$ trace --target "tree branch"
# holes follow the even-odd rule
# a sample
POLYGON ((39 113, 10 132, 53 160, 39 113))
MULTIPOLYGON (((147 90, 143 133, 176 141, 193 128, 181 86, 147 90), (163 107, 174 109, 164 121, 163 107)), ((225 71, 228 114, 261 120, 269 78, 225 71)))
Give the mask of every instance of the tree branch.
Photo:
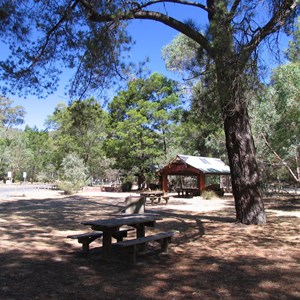
POLYGON ((250 56, 254 49, 258 46, 261 41, 269 35, 275 32, 279 29, 286 23, 287 19, 291 13, 291 12, 295 10, 297 5, 298 0, 285 0, 281 6, 277 10, 269 21, 269 22, 265 24, 262 28, 258 28, 257 32, 253 37, 250 42, 246 45, 245 46, 242 51, 244 58, 244 62, 245 60, 247 61, 249 56, 250 56))
POLYGON ((267 146, 275 156, 283 165, 289 172, 296 181, 296 182, 300 183, 300 181, 291 169, 287 164, 276 152, 272 147, 268 141, 265 135, 263 134, 261 134, 262 138, 264 139, 265 143, 267 146))
POLYGON ((231 7, 229 14, 231 16, 231 20, 233 19, 236 13, 238 7, 241 1, 242 0, 235 0, 231 7))
MULTIPOLYGON (((91 21, 96 22, 106 22, 119 20, 123 20, 144 19, 157 21, 166 25, 180 32, 189 37, 193 40, 199 44, 208 52, 210 56, 213 56, 213 51, 210 46, 209 42, 203 35, 186 24, 171 17, 162 13, 153 11, 148 11, 137 8, 133 8, 126 12, 119 12, 115 15, 109 14, 100 14, 94 10, 88 2, 84 0, 79 0, 84 7, 88 10, 89 17, 91 21)), ((189 1, 178 0, 176 1, 166 1, 168 2, 179 3, 184 4, 189 1)), ((145 3, 150 5, 155 3, 162 2, 167 2, 165 1, 153 1, 145 3)))
POLYGON ((80 0, 74 0, 76 1, 71 0, 65 11, 62 16, 58 21, 46 34, 44 43, 40 46, 38 50, 39 50, 37 54, 33 56, 32 63, 22 72, 28 72, 40 59, 44 54, 46 49, 53 34, 68 17, 68 14, 73 10, 74 10, 77 5, 79 1, 80 0))
POLYGON ((150 6, 154 4, 163 3, 170 3, 186 5, 200 8, 206 11, 209 11, 208 7, 202 4, 196 2, 183 0, 152 0, 154 1, 149 1, 141 5, 137 4, 136 2, 128 1, 129 3, 131 2, 138 5, 139 8, 144 8, 150 6))

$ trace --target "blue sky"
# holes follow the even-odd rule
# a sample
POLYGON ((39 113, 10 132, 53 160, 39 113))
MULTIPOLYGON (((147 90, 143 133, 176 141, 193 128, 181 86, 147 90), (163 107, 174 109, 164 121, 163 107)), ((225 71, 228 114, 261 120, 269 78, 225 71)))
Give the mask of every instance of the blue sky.
MULTIPOLYGON (((178 33, 174 30, 160 23, 146 20, 133 20, 130 24, 128 29, 136 43, 136 45, 132 48, 131 55, 132 60, 137 62, 149 57, 150 61, 147 66, 152 73, 156 71, 164 74, 167 76, 176 76, 166 70, 164 62, 161 57, 161 50, 165 45, 169 44, 178 33)), ((42 130, 44 122, 48 115, 52 114, 57 104, 61 102, 68 103, 68 98, 66 97, 64 87, 67 82, 61 82, 60 87, 56 93, 44 99, 39 99, 33 96, 29 96, 25 99, 13 96, 9 97, 14 101, 14 105, 21 105, 26 109, 25 123, 23 127, 28 124, 31 127, 36 126, 42 130)), ((196 11, 190 7, 184 8, 179 10, 174 4, 168 6, 168 13, 172 16, 174 12, 177 18, 179 15, 179 19, 194 18, 196 11)), ((283 41, 282 47, 286 47, 286 41, 283 41)), ((162 8, 164 10, 163 5, 162 8)))
MULTIPOLYGON (((156 71, 164 74, 167 76, 176 76, 166 70, 164 62, 161 57, 161 51, 162 47, 170 43, 177 33, 176 31, 161 24, 149 21, 140 21, 138 20, 131 23, 129 27, 129 30, 132 35, 133 39, 136 43, 132 49, 131 54, 130 53, 132 60, 137 62, 143 60, 147 57, 149 57, 150 61, 147 66, 151 73, 156 71)), ((20 126, 22 129, 26 124, 31 127, 36 126, 40 129, 44 128, 43 124, 48 115, 52 114, 57 104, 63 102, 68 103, 68 99, 65 93, 64 87, 67 81, 61 81, 59 90, 54 94, 49 96, 45 99, 39 99, 34 96, 29 96, 25 99, 14 96, 9 97, 14 101, 13 105, 22 105, 26 111, 25 122, 24 126, 20 126)))

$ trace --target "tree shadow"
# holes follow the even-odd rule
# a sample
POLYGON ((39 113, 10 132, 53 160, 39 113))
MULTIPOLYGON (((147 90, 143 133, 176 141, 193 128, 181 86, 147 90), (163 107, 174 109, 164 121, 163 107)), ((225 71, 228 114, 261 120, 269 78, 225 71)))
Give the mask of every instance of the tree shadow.
POLYGON ((163 220, 157 223, 156 228, 151 228, 148 232, 174 229, 179 231, 170 245, 169 255, 160 253, 158 244, 150 244, 147 252, 138 254, 136 266, 128 263, 128 257, 122 253, 117 253, 115 257, 109 261, 102 258, 98 242, 93 246, 94 250, 87 256, 80 253, 80 246, 76 241, 65 239, 69 233, 89 229, 80 222, 89 219, 108 217, 124 205, 124 199, 73 196, 60 199, 43 199, 8 201, 0 203, 0 230, 2 238, 0 256, 1 269, 0 278, 0 299, 7 299, 149 299, 296 299, 300 294, 298 280, 300 273, 299 250, 296 245, 299 241, 299 219, 283 217, 270 216, 270 222, 264 226, 244 226, 236 223, 232 215, 232 207, 228 206, 221 210, 208 212, 190 212, 167 209, 161 210, 157 207, 149 208, 150 211, 161 215, 163 220))
POLYGON ((279 198, 275 199, 266 199, 265 201, 266 207, 267 205, 268 209, 286 211, 299 211, 300 209, 300 198, 279 198))

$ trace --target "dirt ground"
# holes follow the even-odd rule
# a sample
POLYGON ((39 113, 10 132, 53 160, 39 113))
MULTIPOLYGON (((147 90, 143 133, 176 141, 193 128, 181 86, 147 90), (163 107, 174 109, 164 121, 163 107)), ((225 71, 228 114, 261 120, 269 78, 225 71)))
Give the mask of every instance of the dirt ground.
POLYGON ((265 203, 269 222, 263 226, 246 226, 235 223, 235 212, 232 198, 204 200, 199 197, 188 199, 171 198, 168 205, 147 205, 147 212, 159 213, 163 219, 157 223, 155 228, 147 229, 146 233, 157 232, 164 230, 178 230, 179 234, 172 240, 168 254, 161 254, 156 244, 150 245, 145 252, 138 255, 136 265, 130 264, 124 253, 116 253, 111 261, 103 260, 101 253, 101 240, 92 242, 90 255, 81 254, 81 246, 77 241, 66 238, 67 235, 84 232, 89 229, 80 222, 105 217, 118 212, 123 207, 126 194, 114 194, 95 192, 86 192, 71 196, 65 196, 56 191, 37 191, 22 197, 15 195, 0 200, 0 230, 1 234, 0 255, 0 300, 23 299, 162 299, 300 299, 300 197, 267 197, 265 203))

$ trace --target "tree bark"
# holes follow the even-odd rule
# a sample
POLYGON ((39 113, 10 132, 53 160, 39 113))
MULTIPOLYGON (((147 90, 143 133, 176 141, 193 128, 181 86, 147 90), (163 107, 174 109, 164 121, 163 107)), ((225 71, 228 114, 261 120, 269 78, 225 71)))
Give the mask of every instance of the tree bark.
POLYGON ((242 60, 234 47, 234 38, 226 14, 222 11, 216 11, 211 22, 216 24, 212 31, 212 35, 217 51, 215 59, 217 78, 217 87, 224 124, 224 129, 226 140, 226 144, 231 174, 232 188, 235 201, 236 215, 236 221, 245 224, 266 224, 266 217, 261 190, 258 166, 256 159, 256 151, 252 134, 248 112, 248 101, 246 93, 249 89, 245 72, 246 62, 251 58, 245 54, 242 60))
POLYGON ((297 169, 298 183, 300 183, 300 145, 298 145, 296 149, 296 163, 297 169))
POLYGON ((226 143, 228 154, 229 163, 231 171, 232 188, 235 201, 236 215, 236 221, 245 224, 262 224, 266 223, 266 216, 264 208, 263 200, 262 200, 258 166, 256 160, 256 153, 252 136, 247 110, 245 109, 242 113, 236 112, 229 116, 227 116, 224 122, 224 127, 226 138, 226 143))
POLYGON ((240 63, 239 58, 234 52, 232 44, 232 40, 229 33, 224 32, 225 38, 215 40, 220 42, 219 48, 222 49, 223 56, 216 60, 217 81, 217 85, 224 124, 224 128, 228 157, 231 173, 232 188, 235 201, 236 215, 236 221, 245 224, 266 224, 266 217, 262 196, 258 166, 256 159, 256 151, 252 134, 248 112, 248 101, 246 93, 249 88, 245 79, 244 72, 245 65, 240 63))

